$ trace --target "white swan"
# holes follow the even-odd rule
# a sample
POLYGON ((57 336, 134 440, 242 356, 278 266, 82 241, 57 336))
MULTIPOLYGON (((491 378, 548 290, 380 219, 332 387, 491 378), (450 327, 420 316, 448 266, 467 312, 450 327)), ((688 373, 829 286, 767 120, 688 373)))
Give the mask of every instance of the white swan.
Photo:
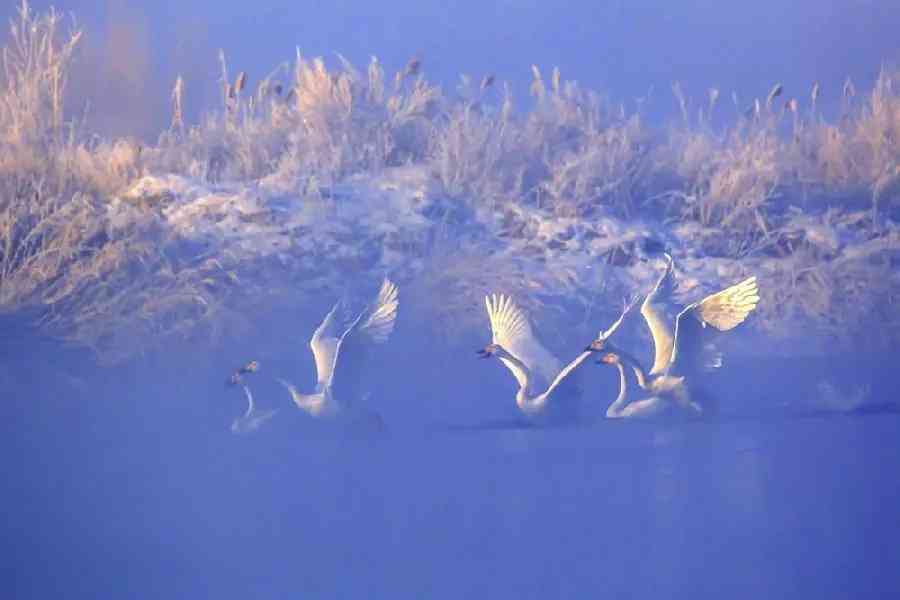
MULTIPOLYGON (((677 407, 695 415, 703 414, 705 409, 699 398, 694 398, 686 379, 692 381, 701 371, 722 366, 721 355, 703 341, 704 331, 708 324, 720 331, 727 331, 742 323, 756 307, 759 301, 756 277, 751 277, 685 307, 676 316, 674 328, 670 327, 664 315, 663 304, 671 293, 674 266, 672 257, 666 253, 667 266, 665 271, 642 304, 641 313, 653 337, 655 354, 652 369, 647 373, 636 359, 604 338, 598 338, 587 348, 594 352, 604 352, 599 362, 627 367, 633 372, 638 386, 651 394, 652 398, 670 401, 677 407)), ((617 410, 619 416, 630 416, 617 410)))
MULTIPOLYGON (((537 340, 525 315, 509 296, 493 294, 484 298, 492 332, 492 343, 477 352, 483 358, 496 357, 508 368, 515 378, 519 387, 516 394, 516 404, 523 413, 529 416, 545 415, 551 406, 558 403, 555 399, 578 394, 572 374, 592 353, 586 349, 563 368, 558 358, 550 354, 537 340)), ((600 338, 608 337, 621 322, 621 318, 606 332, 601 332, 600 338)))
POLYGON ((277 413, 277 409, 269 409, 257 410, 254 404, 253 397, 249 388, 246 384, 240 383, 248 402, 247 410, 244 414, 234 419, 231 426, 231 432, 239 434, 253 432, 270 419, 277 413))
POLYGON ((309 394, 300 393, 291 383, 278 379, 288 390, 295 405, 314 417, 333 417, 355 408, 353 404, 368 395, 359 385, 358 369, 371 345, 386 342, 394 328, 399 304, 397 286, 386 278, 374 300, 353 319, 346 319, 341 301, 337 302, 313 334, 310 343, 317 371, 317 382, 314 392, 309 394))
MULTIPOLYGON (((614 402, 609 406, 606 412, 606 418, 648 418, 657 417, 669 412, 674 403, 659 396, 652 396, 639 400, 629 400, 629 394, 633 389, 632 383, 629 379, 629 374, 619 355, 613 352, 607 352, 601 357, 600 362, 614 365, 618 369, 620 386, 618 395, 614 402)), ((630 376, 636 376, 633 371, 630 376)))

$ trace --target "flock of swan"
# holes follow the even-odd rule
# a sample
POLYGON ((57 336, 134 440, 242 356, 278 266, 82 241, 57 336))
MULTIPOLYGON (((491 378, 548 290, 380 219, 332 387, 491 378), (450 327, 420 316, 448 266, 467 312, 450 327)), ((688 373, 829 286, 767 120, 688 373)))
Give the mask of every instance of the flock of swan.
MULTIPOLYGON (((614 334, 640 298, 626 302, 618 319, 565 366, 538 341, 524 312, 507 294, 493 294, 484 298, 493 339, 476 353, 484 359, 496 358, 511 372, 519 386, 514 399, 521 412, 533 420, 550 419, 565 412, 571 396, 579 392, 574 373, 593 355, 597 363, 616 367, 619 375, 619 393, 605 413, 608 418, 649 418, 669 415, 702 416, 715 412, 715 401, 701 391, 703 374, 722 365, 722 358, 705 334, 708 327, 727 332, 743 322, 759 303, 757 280, 753 276, 680 309, 671 325, 667 315, 673 289, 674 261, 665 253, 666 268, 650 292, 644 297, 640 311, 654 343, 654 360, 648 371, 638 360, 613 341, 614 334)), ((394 329, 399 305, 398 286, 386 278, 375 298, 358 313, 350 312, 342 300, 336 303, 312 335, 310 346, 316 366, 317 380, 312 392, 302 393, 289 382, 279 379, 297 407, 314 417, 329 418, 363 415, 367 392, 358 375, 362 360, 378 345, 387 341, 394 329)), ((277 411, 258 409, 244 377, 260 370, 255 360, 235 371, 228 382, 242 387, 248 403, 246 412, 234 420, 231 430, 237 433, 252 431, 270 419, 277 411)))

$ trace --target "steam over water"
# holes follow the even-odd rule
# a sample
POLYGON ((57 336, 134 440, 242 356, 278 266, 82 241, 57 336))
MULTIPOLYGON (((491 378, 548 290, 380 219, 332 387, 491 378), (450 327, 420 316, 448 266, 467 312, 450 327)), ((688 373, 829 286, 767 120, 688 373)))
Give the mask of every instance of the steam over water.
MULTIPOLYGON (((57 53, 0 96, 14 99, 0 122, 0 599, 536 598, 832 599, 900 597, 900 406, 896 389, 897 275, 900 228, 900 75, 888 68, 899 61, 900 3, 893 0, 771 2, 543 1, 380 2, 60 0, 60 13, 73 12, 86 33, 69 73, 65 111, 53 83, 69 57, 57 53), (607 422, 602 414, 618 392, 615 369, 590 363, 585 369, 583 420, 567 427, 529 427, 515 407, 515 381, 499 363, 475 358, 491 337, 477 285, 516 290, 541 337, 566 361, 583 348, 622 294, 646 293, 664 248, 675 254, 691 300, 756 274, 765 298, 747 323, 728 333, 725 369, 704 383, 721 403, 721 415, 701 422, 607 422), (316 422, 294 408, 276 376, 310 390, 315 379, 308 338, 341 289, 363 288, 387 273, 401 284, 398 328, 370 371, 384 428, 316 422), (179 343, 179 301, 204 318, 266 304, 276 284, 289 319, 263 310, 235 315, 247 331, 210 343, 179 343), (66 323, 86 340, 150 349, 106 367, 82 346, 66 347, 27 327, 36 315, 66 323), (223 385, 231 370, 251 359, 262 367, 248 379, 258 406, 279 411, 251 435, 234 435, 230 424, 247 407, 241 389, 223 385), (310 102, 288 101, 289 70, 274 71, 272 97, 256 89, 297 46, 302 57, 293 65, 310 102), (392 116, 418 90, 423 101, 410 130, 392 116), (430 87, 392 78, 415 55, 430 87), (247 71, 249 87, 223 95, 221 85, 247 71), (450 104, 435 114, 427 96, 439 87, 450 104), (506 115, 502 83, 508 82, 517 112, 506 115), (338 66, 337 51, 359 69, 360 78, 338 66), (306 109, 319 116, 320 131, 307 132, 306 109), (457 93, 460 72, 472 75, 470 89, 457 93), (779 328, 792 334, 790 347, 769 333, 779 328), (681 108, 671 93, 675 80, 687 99, 681 108), (549 189, 558 195, 556 208, 540 205, 549 189), (218 48, 231 71, 219 80, 218 48), (598 121, 580 100, 598 100, 598 121), (171 90, 178 75, 184 76, 183 98, 171 90), (562 90, 554 88, 553 66, 561 68, 562 90), (581 322, 578 335, 557 324, 581 322), (583 295, 564 297, 564 281, 583 295)), ((640 324, 623 334, 630 348, 650 341, 640 324)), ((36 43, 18 56, 25 66, 48 47, 36 43)), ((0 9, 4 25, 20 3, 7 1, 0 9)))
MULTIPOLYGON (((436 377, 425 362, 405 388, 385 374, 385 430, 344 429, 310 421, 290 406, 283 390, 259 380, 256 399, 282 411, 255 435, 235 436, 228 431, 229 420, 243 410, 241 395, 214 377, 216 358, 181 355, 146 360, 138 366, 92 371, 84 357, 57 350, 57 364, 84 379, 80 395, 53 368, 29 373, 7 349, 4 359, 13 366, 13 395, 2 405, 4 473, 3 497, 6 582, 15 598, 41 598, 62 593, 69 598, 422 597, 546 598, 609 594, 616 597, 721 598, 882 595, 898 588, 900 553, 893 541, 900 487, 900 415, 786 412, 774 390, 788 390, 787 373, 772 363, 744 366, 752 376, 769 373, 773 382, 757 376, 723 400, 723 418, 705 423, 631 423, 594 421, 575 427, 530 430, 517 424, 510 382, 496 365, 480 362, 461 349, 440 358, 445 375, 436 377)), ((592 391, 601 407, 614 395, 613 378, 598 365, 592 391)), ((261 362, 271 372, 285 368, 277 361, 261 362)), ((827 365, 806 362, 806 376, 827 365)), ((892 395, 881 387, 876 391, 886 402, 892 395)))

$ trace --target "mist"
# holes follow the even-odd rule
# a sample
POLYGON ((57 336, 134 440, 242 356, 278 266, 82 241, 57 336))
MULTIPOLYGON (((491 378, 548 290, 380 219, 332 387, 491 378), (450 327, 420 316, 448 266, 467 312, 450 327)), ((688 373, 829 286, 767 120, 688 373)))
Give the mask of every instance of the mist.
POLYGON ((900 551, 892 538, 900 510, 900 404, 893 380, 900 334, 900 4, 870 0, 732 3, 475 1, 443 2, 195 2, 55 1, 61 21, 45 20, 50 4, 34 1, 22 22, 15 2, 0 7, 8 69, 0 75, 0 433, 3 573, 0 593, 11 598, 580 598, 888 598, 900 591, 900 551), (564 365, 584 358, 542 406, 538 393, 553 385, 533 356, 564 365), (679 351, 703 365, 654 367, 667 332, 683 340, 679 351), (663 408, 654 417, 614 418, 613 404, 657 399, 663 408), (505 294, 516 307, 504 317, 491 313, 491 294, 505 294), (378 299, 386 281, 398 285, 397 306, 378 299), (303 404, 321 392, 329 405, 320 413, 303 404), (334 367, 335 396, 316 359, 334 367), (16 35, 36 42, 17 53, 16 35), (84 33, 70 49, 70 28, 84 33))

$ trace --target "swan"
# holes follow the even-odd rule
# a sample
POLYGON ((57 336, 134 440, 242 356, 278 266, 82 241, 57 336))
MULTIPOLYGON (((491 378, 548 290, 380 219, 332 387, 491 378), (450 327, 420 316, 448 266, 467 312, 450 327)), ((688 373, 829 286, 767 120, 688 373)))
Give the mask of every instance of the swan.
POLYGON ((259 364, 257 361, 253 360, 240 367, 234 371, 227 381, 227 385, 237 385, 242 383, 244 374, 254 373, 259 370, 259 364))
MULTIPOLYGON (((619 374, 619 392, 617 397, 607 409, 606 418, 648 418, 657 417, 669 412, 672 406, 672 402, 657 395, 642 399, 629 401, 629 392, 633 387, 632 383, 637 383, 629 381, 629 373, 622 361, 621 356, 613 352, 607 352, 599 359, 602 363, 614 365, 617 369, 619 374)), ((631 376, 636 376, 635 372, 631 372, 631 376)))
MULTIPOLYGON (((493 294, 484 298, 492 333, 492 342, 476 353, 483 358, 496 357, 508 368, 515 378, 519 386, 515 397, 516 403, 521 412, 530 417, 535 417, 555 412, 556 396, 577 395, 572 374, 591 355, 591 351, 585 350, 564 367, 536 338, 529 322, 523 312, 510 297, 502 294, 493 294)), ((620 324, 628 308, 609 330, 599 333, 598 339, 604 339, 610 336, 620 324)))
MULTIPOLYGON (((662 401, 672 402, 673 406, 697 417, 710 409, 689 386, 700 372, 720 367, 722 363, 721 355, 704 343, 704 332, 709 324, 718 331, 727 331, 742 323, 757 306, 759 299, 756 277, 751 277, 684 307, 676 316, 674 328, 669 325, 664 315, 663 304, 672 291, 673 284, 674 260, 666 253, 666 269, 642 304, 641 313, 653 339, 655 352, 653 365, 647 373, 638 360, 605 338, 597 338, 587 349, 592 352, 602 352, 599 362, 631 370, 639 387, 662 401)), ((617 407, 613 416, 631 416, 617 407)))
POLYGON ((256 410, 252 394, 248 386, 243 383, 239 383, 244 391, 248 404, 246 412, 242 415, 234 419, 231 425, 231 431, 237 434, 248 433, 254 431, 274 416, 278 412, 277 409, 270 409, 256 410))
POLYGON ((313 392, 306 394, 300 392, 290 383, 282 379, 277 380, 288 390, 295 405, 313 417, 336 417, 353 407, 354 402, 367 398, 368 394, 359 388, 358 373, 359 364, 373 345, 386 342, 394 329, 399 303, 397 286, 386 277, 375 299, 354 318, 349 319, 337 313, 345 313, 342 300, 337 302, 315 331, 309 343, 316 366, 317 382, 313 392))

